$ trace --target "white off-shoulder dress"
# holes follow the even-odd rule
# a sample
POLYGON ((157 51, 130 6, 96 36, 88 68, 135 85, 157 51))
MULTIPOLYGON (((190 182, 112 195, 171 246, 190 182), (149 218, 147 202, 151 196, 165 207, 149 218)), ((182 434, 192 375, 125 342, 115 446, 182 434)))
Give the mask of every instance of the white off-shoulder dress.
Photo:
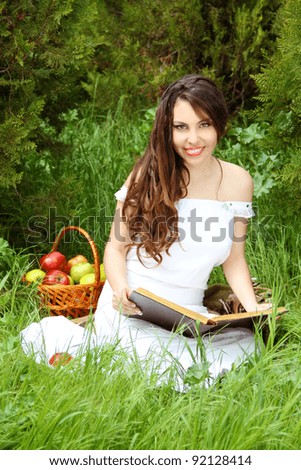
MULTIPOLYGON (((48 362, 53 353, 68 351, 71 355, 84 354, 87 348, 98 347, 108 343, 114 343, 127 352, 129 358, 153 364, 162 382, 168 376, 164 373, 172 367, 178 370, 176 378, 178 390, 183 388, 185 374, 189 367, 197 363, 206 365, 211 380, 228 371, 254 352, 255 345, 253 332, 244 328, 228 328, 217 334, 203 336, 201 341, 170 332, 142 320, 138 317, 124 317, 112 307, 112 289, 107 281, 100 296, 95 316, 95 325, 94 334, 62 317, 53 317, 45 318, 38 323, 33 323, 21 332, 21 343, 25 353, 34 355, 37 362, 48 362)), ((139 261, 134 247, 130 248, 126 258, 129 288, 143 287, 162 297, 208 316, 210 315, 202 303, 204 294, 210 274, 215 267, 221 265, 228 257, 232 246, 234 221, 235 217, 249 218, 254 215, 251 202, 225 201, 183 198, 177 202, 179 235, 179 240, 172 245, 168 254, 163 253, 163 262, 159 265, 143 252, 143 264, 139 261)), ((124 201, 127 189, 124 185, 115 195, 117 200, 124 201)))

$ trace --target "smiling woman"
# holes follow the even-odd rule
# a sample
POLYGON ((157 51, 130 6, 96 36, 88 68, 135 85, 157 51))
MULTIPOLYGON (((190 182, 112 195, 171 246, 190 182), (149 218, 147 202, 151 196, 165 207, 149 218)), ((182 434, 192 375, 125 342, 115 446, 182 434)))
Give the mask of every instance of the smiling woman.
MULTIPOLYGON (((200 313, 210 318, 211 314, 202 303, 209 277, 214 267, 222 265, 229 284, 245 309, 253 311, 269 308, 271 304, 258 304, 255 295, 244 253, 247 219, 254 216, 251 205, 253 185, 250 175, 242 168, 216 158, 213 152, 226 127, 227 110, 222 94, 211 80, 197 75, 184 77, 167 88, 160 102, 148 146, 122 188, 116 192, 117 208, 104 258, 107 280, 100 297, 95 315, 95 331, 92 342, 79 326, 71 324, 64 318, 46 318, 38 325, 30 325, 22 334, 24 350, 32 347, 41 361, 44 347, 47 359, 57 352, 65 352, 67 346, 72 357, 90 345, 98 345, 114 341, 130 355, 143 361, 151 357, 159 367, 163 380, 171 364, 178 367, 179 388, 184 389, 183 373, 201 357, 199 339, 189 338, 167 331, 140 318, 140 310, 129 298, 132 290, 141 287, 165 299, 200 313)), ((248 328, 227 328, 220 333, 202 338, 202 345, 206 352, 206 359, 210 377, 218 377, 255 350, 254 334, 248 328)))
POLYGON ((190 161, 195 160, 204 164, 206 159, 207 160, 211 158, 218 139, 217 132, 210 118, 202 112, 196 113, 188 101, 179 98, 175 103, 173 117, 173 146, 176 153, 185 160, 186 165, 190 165, 190 161), (201 156, 201 159, 197 158, 201 156))

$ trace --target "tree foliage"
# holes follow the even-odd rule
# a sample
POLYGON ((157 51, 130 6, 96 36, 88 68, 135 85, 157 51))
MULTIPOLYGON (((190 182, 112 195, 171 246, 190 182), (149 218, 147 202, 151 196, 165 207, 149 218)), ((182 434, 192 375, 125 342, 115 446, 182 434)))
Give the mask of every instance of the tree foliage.
MULTIPOLYGON (((198 72, 213 78, 224 92, 231 112, 239 118, 241 110, 248 110, 255 107, 253 98, 259 88, 258 124, 247 122, 245 131, 236 126, 223 148, 230 160, 243 161, 245 167, 251 169, 257 180, 258 195, 263 196, 276 188, 275 175, 279 160, 282 166, 281 181, 299 185, 299 156, 298 149, 300 94, 299 89, 300 40, 298 28, 300 7, 289 0, 212 0, 208 2, 204 0, 65 0, 0 0, 0 103, 2 112, 0 116, 0 198, 1 230, 22 233, 28 224, 28 219, 43 207, 54 206, 63 214, 74 211, 74 195, 81 191, 83 169, 73 170, 72 160, 78 157, 80 162, 87 162, 87 156, 76 138, 62 139, 68 129, 63 116, 71 116, 78 111, 79 115, 90 117, 100 129, 109 114, 121 109, 123 118, 118 120, 119 129, 115 126, 115 132, 122 133, 123 122, 137 123, 145 109, 153 110, 159 95, 170 82, 185 74, 198 72), (272 177, 262 175, 266 162, 273 172, 272 177), (245 142, 246 132, 251 132, 252 139, 245 142), (283 6, 275 24, 276 13, 283 2, 283 6), (276 144, 278 137, 282 140, 279 149, 276 144), (269 138, 275 148, 269 147, 269 138), (256 135, 262 135, 259 143, 256 135)), ((133 158, 144 149, 135 147, 135 138, 127 141, 127 156, 133 158)), ((150 121, 146 121, 136 130, 145 137, 142 127, 146 126, 148 134, 150 121)), ((71 129, 77 134, 76 125, 71 129)))
POLYGON ((123 0, 117 1, 107 0, 98 2, 99 12, 98 30, 104 41, 96 51, 94 65, 89 74, 89 82, 85 87, 101 109, 116 107, 120 95, 125 95, 130 109, 152 104, 167 84, 185 74, 198 72, 215 79, 222 88, 232 111, 239 109, 253 96, 255 90, 254 81, 249 75, 260 71, 260 67, 265 58, 265 54, 273 52, 275 35, 272 30, 273 21, 281 0, 212 0, 208 2, 201 0, 139 0, 123 0))
POLYGON ((201 2, 203 15, 206 20, 206 38, 203 46, 200 50, 197 64, 200 69, 204 66, 209 69, 220 82, 226 95, 229 106, 232 111, 246 107, 250 107, 253 103, 252 99, 257 90, 251 75, 259 71, 262 63, 266 61, 266 56, 272 54, 275 49, 275 34, 273 26, 276 12, 277 12, 282 0, 230 0, 226 2, 222 0, 214 0, 209 2, 201 2))
POLYGON ((1 108, 0 123, 0 163, 1 167, 0 186, 15 185, 21 178, 21 166, 27 158, 38 158, 38 150, 45 142, 40 126, 42 120, 48 119, 52 122, 58 122, 58 113, 81 101, 82 90, 80 83, 83 73, 82 69, 91 60, 97 41, 91 25, 96 14, 95 3, 88 0, 79 1, 73 0, 42 0, 37 3, 33 0, 10 0, 0 2, 0 85, 1 89, 0 104, 1 108))
POLYGON ((260 74, 255 75, 255 80, 259 90, 257 113, 257 118, 270 124, 263 143, 264 146, 278 153, 277 166, 277 185, 271 195, 277 210, 287 215, 300 212, 301 204, 301 26, 301 3, 293 0, 286 0, 279 12, 275 26, 279 32, 280 37, 277 41, 277 49, 267 65, 262 70, 260 74))
POLYGON ((116 108, 121 96, 125 97, 124 108, 128 113, 139 108, 153 106, 158 96, 167 84, 187 73, 200 72, 216 79, 224 91, 232 110, 240 108, 254 92, 254 84, 249 74, 258 72, 266 51, 272 51, 274 35, 271 30, 275 13, 281 0, 230 0, 226 2, 215 0, 208 2, 201 0, 139 0, 134 2, 130 0, 42 0, 37 3, 33 0, 5 0, 0 2, 0 82, 1 92, 0 103, 2 111, 0 119, 0 163, 2 168, 0 186, 16 185, 22 176, 22 168, 27 159, 39 158, 39 152, 46 147, 58 159, 60 152, 50 137, 43 132, 43 123, 60 126, 59 114, 79 105, 89 97, 93 98, 95 107, 103 113, 116 108))

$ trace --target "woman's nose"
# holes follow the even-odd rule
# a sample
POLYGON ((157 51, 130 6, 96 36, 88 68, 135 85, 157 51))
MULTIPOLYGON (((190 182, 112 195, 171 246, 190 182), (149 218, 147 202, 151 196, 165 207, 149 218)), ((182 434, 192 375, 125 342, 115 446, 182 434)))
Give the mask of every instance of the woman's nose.
POLYGON ((190 129, 188 134, 187 139, 188 143, 195 146, 195 145, 199 144, 199 143, 201 139, 200 135, 199 130, 196 130, 190 129))

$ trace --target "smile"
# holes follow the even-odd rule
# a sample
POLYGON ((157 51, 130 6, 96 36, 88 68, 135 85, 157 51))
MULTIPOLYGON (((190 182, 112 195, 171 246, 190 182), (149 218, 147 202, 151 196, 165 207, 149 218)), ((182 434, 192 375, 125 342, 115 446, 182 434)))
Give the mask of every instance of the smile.
POLYGON ((195 148, 186 148, 184 149, 186 154, 189 156, 199 156, 201 154, 205 147, 199 147, 195 148))

